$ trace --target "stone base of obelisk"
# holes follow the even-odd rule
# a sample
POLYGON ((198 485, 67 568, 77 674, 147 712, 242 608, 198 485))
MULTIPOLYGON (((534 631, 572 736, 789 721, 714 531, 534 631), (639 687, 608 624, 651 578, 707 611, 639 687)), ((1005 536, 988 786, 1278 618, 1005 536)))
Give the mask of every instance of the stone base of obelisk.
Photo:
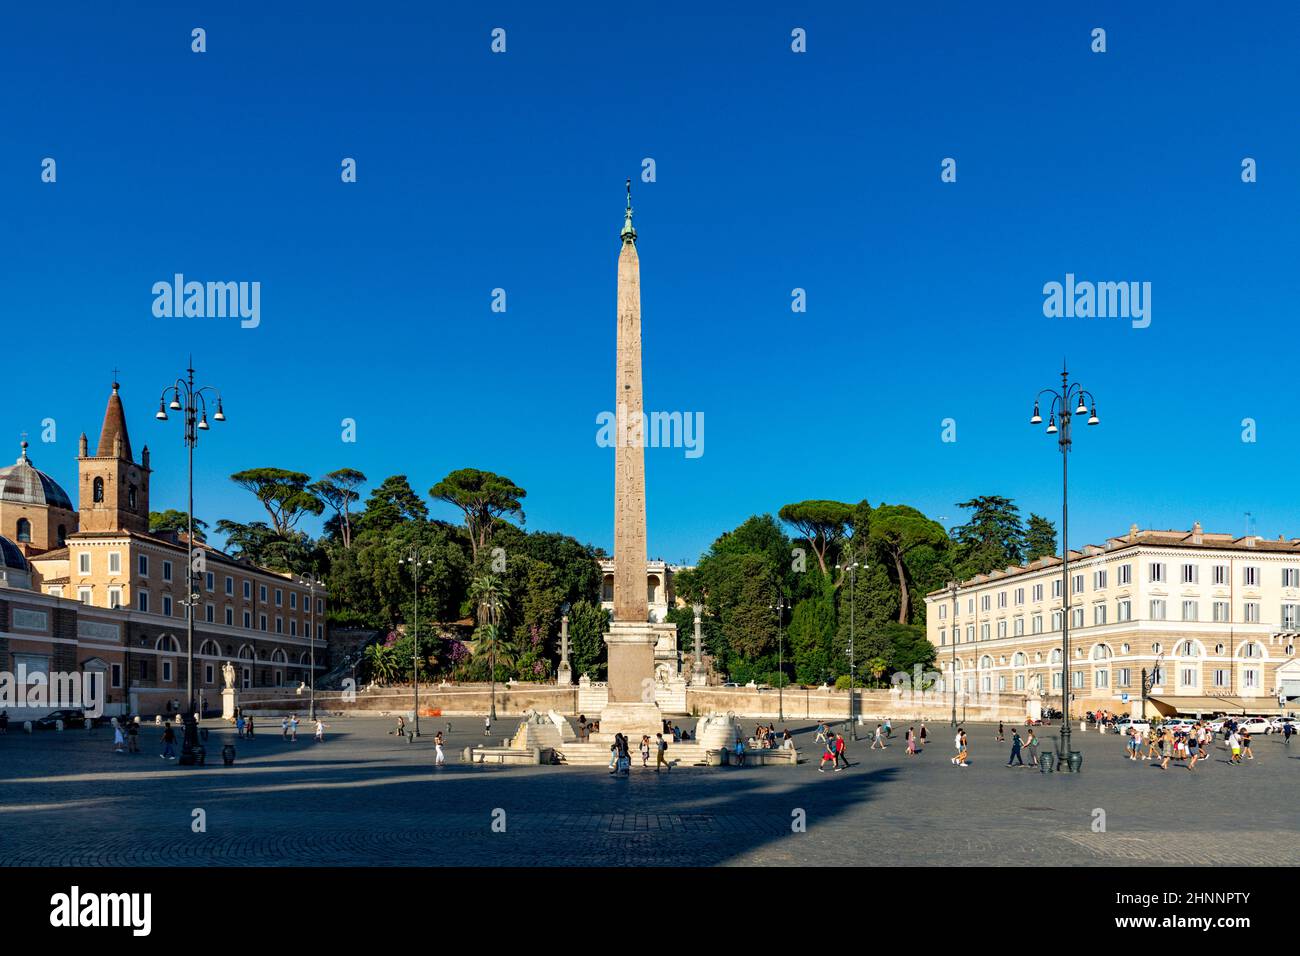
POLYGON ((560 662, 557 673, 557 685, 562 686, 571 686, 573 683, 571 664, 566 660, 560 662))
POLYGON ((600 734, 592 739, 599 742, 612 739, 615 733, 621 733, 635 741, 648 733, 652 738, 663 730, 662 713, 655 699, 655 650, 659 635, 655 625, 648 622, 625 622, 613 621, 604 639, 608 650, 608 701, 600 716, 600 734))

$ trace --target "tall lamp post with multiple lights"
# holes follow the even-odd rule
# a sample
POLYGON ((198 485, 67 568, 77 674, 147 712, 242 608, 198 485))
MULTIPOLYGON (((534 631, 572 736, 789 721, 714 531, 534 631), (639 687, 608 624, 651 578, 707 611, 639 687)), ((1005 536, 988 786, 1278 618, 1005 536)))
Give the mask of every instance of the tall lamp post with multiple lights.
POLYGON ((957 622, 959 589, 957 581, 953 580, 949 584, 949 588, 952 599, 951 647, 950 679, 952 704, 950 725, 955 728, 957 724, 957 688, 956 649, 959 633, 957 622))
POLYGON ((314 694, 316 673, 314 649, 316 638, 316 624, 315 620, 316 606, 316 592, 323 584, 315 574, 304 572, 298 576, 298 583, 307 586, 309 590, 310 612, 309 637, 309 664, 310 668, 309 685, 309 719, 315 721, 315 707, 314 694))
POLYGON ((193 685, 193 655, 195 608, 196 604, 193 489, 193 459, 199 431, 209 431, 206 404, 209 395, 216 398, 216 406, 213 421, 225 422, 221 393, 215 386, 207 385, 196 388, 193 367, 188 367, 185 377, 176 379, 173 384, 163 389, 156 420, 168 421, 168 409, 184 412, 184 443, 187 449, 187 480, 188 496, 187 521, 186 602, 187 606, 186 693, 188 703, 185 716, 185 731, 182 746, 182 760, 187 763, 193 763, 193 752, 198 743, 197 723, 194 716, 195 704, 193 685), (172 392, 170 402, 166 401, 168 391, 172 392))
POLYGON ((1062 693, 1062 726, 1057 763, 1059 769, 1063 763, 1067 770, 1075 771, 1081 764, 1081 754, 1070 749, 1071 736, 1069 706, 1071 690, 1070 677, 1069 619, 1071 610, 1069 570, 1068 519, 1068 455, 1071 445, 1071 424, 1074 416, 1087 415, 1086 423, 1091 426, 1099 423, 1094 396, 1078 383, 1070 381, 1068 371, 1063 365, 1060 390, 1044 389, 1035 398, 1030 424, 1041 424, 1040 403, 1044 396, 1050 396, 1049 416, 1046 434, 1057 435, 1058 444, 1062 457, 1062 647, 1061 689, 1062 693))
POLYGON ((783 706, 783 689, 785 681, 783 649, 783 626, 784 616, 791 606, 789 599, 782 593, 770 607, 777 614, 779 664, 778 677, 779 722, 785 722, 783 706))
POLYGON ((414 598, 413 627, 413 675, 414 705, 413 734, 415 738, 420 736, 419 680, 420 650, 418 623, 419 587, 419 578, 421 566, 427 567, 432 564, 425 551, 418 547, 413 547, 402 562, 410 566, 413 576, 414 598))
POLYGON ((855 560, 845 566, 836 565, 837 570, 848 572, 850 581, 849 595, 850 607, 850 638, 847 654, 849 659, 850 683, 850 691, 848 707, 849 719, 853 741, 858 739, 855 701, 856 665, 855 641, 856 574, 856 570, 861 567, 865 570, 868 566, 855 560))

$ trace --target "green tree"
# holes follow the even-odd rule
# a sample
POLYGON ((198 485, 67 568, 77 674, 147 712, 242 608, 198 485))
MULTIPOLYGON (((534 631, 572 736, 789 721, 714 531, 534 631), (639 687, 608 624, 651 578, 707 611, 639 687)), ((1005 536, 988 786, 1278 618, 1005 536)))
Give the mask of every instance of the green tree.
MULTIPOLYGON (((149 512, 149 529, 151 533, 170 533, 185 534, 188 530, 188 514, 171 508, 161 512, 149 512)), ((194 521, 194 536, 196 541, 205 541, 208 524, 195 516, 194 521)))
POLYGON ((875 552, 892 566, 892 571, 899 593, 898 623, 908 623, 910 608, 909 573, 904 560, 910 553, 922 547, 940 548, 948 542, 948 535, 941 526, 910 506, 882 504, 873 510, 869 534, 869 542, 875 552))
POLYGON ((271 526, 280 537, 286 538, 300 518, 306 514, 321 515, 325 505, 307 487, 310 477, 303 473, 277 468, 264 467, 244 470, 231 475, 231 480, 242 488, 252 493, 262 504, 271 520, 271 526))
POLYGON ((350 507, 361 498, 357 489, 367 481, 366 476, 362 472, 349 468, 343 468, 332 472, 310 485, 307 490, 335 512, 344 547, 350 549, 352 541, 352 525, 350 507))
POLYGON ((781 520, 794 527, 815 553, 821 573, 827 575, 827 560, 834 560, 834 553, 840 540, 851 525, 855 507, 841 502, 826 500, 808 500, 783 506, 778 513, 781 520))
POLYGON ((452 504, 463 512, 470 539, 473 559, 477 563, 479 552, 487 546, 491 538, 495 523, 504 514, 523 516, 521 501, 526 495, 526 491, 507 478, 491 472, 470 468, 455 470, 432 487, 429 493, 432 498, 452 504))
POLYGON ((581 600, 572 605, 569 614, 569 632, 573 669, 579 675, 588 674, 594 679, 599 677, 605 668, 606 648, 603 637, 608 628, 609 612, 597 602, 581 600))
POLYGON ((952 536, 958 545, 962 576, 967 577, 1021 564, 1025 553, 1025 530, 1017 507, 1012 499, 1000 496, 977 496, 956 506, 974 511, 967 523, 953 529, 952 536))
POLYGON ((801 600, 795 605, 787 631, 788 655, 793 661, 796 680, 806 684, 816 684, 834 671, 831 664, 836 626, 834 588, 829 576, 818 575, 821 586, 815 595, 801 600))
POLYGON ((1054 556, 1057 552, 1057 537, 1054 525, 1051 521, 1031 511, 1026 534, 1026 550, 1025 561, 1031 562, 1045 556, 1054 556))
POLYGON ((383 534, 406 522, 428 520, 428 507, 412 489, 405 475, 394 475, 388 477, 378 486, 372 490, 365 503, 364 510, 357 518, 354 523, 358 533, 383 534))

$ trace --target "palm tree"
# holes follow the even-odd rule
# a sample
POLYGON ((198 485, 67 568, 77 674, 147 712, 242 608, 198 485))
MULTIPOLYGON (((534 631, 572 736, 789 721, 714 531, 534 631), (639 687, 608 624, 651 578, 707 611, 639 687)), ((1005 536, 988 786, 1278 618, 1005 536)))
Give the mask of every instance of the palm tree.
POLYGON ((867 662, 867 666, 878 686, 881 679, 888 669, 888 661, 882 657, 876 657, 867 662))
POLYGON ((498 625, 506 607, 506 590, 500 578, 492 574, 481 574, 472 579, 469 589, 469 595, 475 603, 477 620, 480 626, 488 624, 498 625))

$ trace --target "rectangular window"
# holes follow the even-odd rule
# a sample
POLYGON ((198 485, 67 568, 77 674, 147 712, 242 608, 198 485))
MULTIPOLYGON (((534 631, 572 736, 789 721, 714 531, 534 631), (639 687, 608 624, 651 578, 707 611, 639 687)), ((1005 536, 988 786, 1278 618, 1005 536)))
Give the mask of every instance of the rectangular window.
POLYGON ((1162 599, 1152 599, 1150 602, 1150 614, 1149 616, 1151 620, 1166 620, 1166 602, 1162 599))
POLYGON ((252 619, 251 612, 245 610, 243 613, 243 627, 249 629, 252 627, 252 619))
POLYGON ((233 595, 234 591, 233 584, 234 586, 234 578, 226 575, 224 584, 225 594, 228 595, 233 595))
POLYGON ((172 663, 169 659, 162 662, 162 682, 172 682, 172 663))
POLYGON ((981 626, 980 638, 983 642, 989 639, 990 631, 989 623, 983 623, 981 626))
POLYGON ((289 597, 289 605, 291 610, 297 610, 297 592, 290 592, 289 597))
POLYGON ((998 688, 999 692, 1005 692, 1007 683, 1005 675, 1000 675, 998 678, 998 688))
POLYGON ((121 556, 120 552, 109 552, 108 557, 108 563, 109 573, 115 575, 121 573, 121 556))
POLYGON ((1094 687, 1099 689, 1109 687, 1109 671, 1102 669, 1094 671, 1094 687))
POLYGON ((1073 588, 1072 593, 1082 593, 1084 590, 1085 574, 1077 574, 1073 576, 1073 588))
POLYGON ((1058 577, 1051 581, 1051 598, 1057 598, 1061 597, 1061 581, 1058 577))
POLYGON ((1031 621, 1031 634, 1038 634, 1043 632, 1043 619, 1042 615, 1034 615, 1031 621))
POLYGON ((1182 567, 1181 583, 1185 585, 1194 585, 1198 583, 1198 566, 1191 563, 1184 563, 1182 567))
POLYGON ((1295 630, 1297 618, 1297 604, 1283 604, 1281 610, 1281 617, 1282 627, 1287 630, 1295 630))
POLYGON ((1075 628, 1082 628, 1084 625, 1084 608, 1073 608, 1071 612, 1071 626, 1075 628))
POLYGON ((316 612, 318 615, 323 614, 323 598, 316 598, 316 612))
POLYGON ((259 585, 259 599, 262 603, 266 603, 267 599, 267 589, 266 585, 259 585))
POLYGON ((1247 587, 1257 587, 1259 578, 1259 569, 1255 566, 1247 566, 1243 568, 1243 585, 1247 587))
POLYGON ((149 572, 149 559, 147 555, 142 554, 138 556, 138 574, 141 576, 148 576, 149 572))
POLYGON ((163 560, 163 581, 172 581, 172 561, 163 560))
POLYGON ((1025 604, 1025 592, 1023 587, 1016 589, 1014 593, 1014 601, 1017 606, 1025 604))
POLYGON ((205 607, 205 621, 212 624, 215 620, 215 609, 213 605, 207 604, 205 607))
POLYGON ((967 643, 973 643, 975 638, 975 630, 974 625, 967 625, 966 638, 967 643))
POLYGON ((1104 590, 1107 586, 1107 573, 1105 569, 1095 571, 1093 577, 1093 586, 1094 590, 1104 590))
POLYGON ((946 641, 947 633, 945 629, 940 629, 939 634, 939 646, 946 646, 946 641))
POLYGON ((1119 668, 1117 671, 1117 685, 1121 687, 1127 687, 1131 686, 1131 672, 1129 668, 1119 668))
POLYGON ((946 620, 947 616, 947 603, 940 603, 938 606, 938 620, 946 620))
POLYGON ((207 591, 210 592, 214 591, 215 587, 215 576, 214 572, 208 571, 205 575, 205 586, 207 591))
POLYGON ((1013 632, 1015 636, 1020 636, 1024 634, 1024 619, 1019 617, 1014 620, 1013 632))
POLYGON ((83 552, 78 555, 78 570, 81 575, 87 575, 91 573, 91 555, 87 552, 83 552))
POLYGON ((1117 622, 1126 622, 1132 620, 1131 601, 1128 599, 1117 601, 1117 622))
POLYGON ((259 615, 260 623, 260 630, 264 632, 267 630, 267 616, 264 614, 259 615))
POLYGON ((1129 564, 1119 565, 1117 572, 1117 581, 1120 586, 1127 586, 1131 584, 1131 578, 1132 566, 1129 564))
POLYGON ((251 582, 247 580, 243 582, 243 596, 245 600, 251 600, 251 582))
POLYGON ((204 682, 209 685, 214 684, 214 667, 210 664, 206 664, 204 674, 204 682))
POLYGON ((1259 623, 1260 619, 1260 606, 1258 602, 1245 602, 1243 606, 1244 614, 1244 619, 1246 623, 1259 623))
POLYGON ((1036 603, 1043 601, 1044 591, 1043 585, 1040 583, 1034 585, 1032 589, 1032 600, 1036 603))
POLYGON ((282 606, 283 600, 283 594, 282 589, 275 589, 275 606, 278 607, 282 606))
POLYGON ((110 665, 111 679, 111 687, 116 689, 122 687, 122 665, 119 663, 114 663, 110 665))
POLYGON ((147 613, 150 609, 149 594, 148 590, 138 590, 136 591, 137 599, 137 604, 136 606, 138 611, 147 613))
POLYGON ((233 608, 229 607, 224 608, 225 626, 233 626, 234 614, 233 608))
POLYGON ((108 606, 111 608, 118 608, 122 606, 122 589, 119 587, 110 587, 108 591, 109 601, 108 606))
POLYGON ((1198 603, 1193 600, 1184 600, 1182 603, 1182 620, 1186 622, 1194 622, 1198 620, 1198 603))
POLYGON ((1288 588, 1293 588, 1300 587, 1300 568, 1282 568, 1282 586, 1288 588))
POLYGON ((1227 586, 1229 582, 1229 570, 1227 565, 1221 564, 1213 565, 1213 574, 1212 578, 1214 586, 1227 586))
POLYGON ((291 618, 289 624, 290 622, 290 637, 297 637, 297 624, 296 619, 291 618))
POLYGON ((1152 583, 1164 583, 1166 579, 1166 568, 1165 563, 1153 562, 1149 564, 1149 581, 1152 583))
POLYGON ((1213 676, 1214 687, 1224 688, 1228 686, 1228 675, 1229 673, 1227 669, 1215 669, 1213 676))
POLYGON ((1057 610, 1052 612, 1051 617, 1051 629, 1054 631, 1061 631, 1063 616, 1061 611, 1057 610))
POLYGON ((1084 672, 1078 669, 1071 671, 1071 685, 1073 689, 1082 689, 1084 686, 1084 672))
POLYGON ((78 589, 78 599, 82 604, 91 605, 93 602, 93 589, 88 587, 78 589))
POLYGON ((1099 604, 1094 606, 1094 625, 1106 625, 1106 604, 1099 604))
POLYGON ((1194 668, 1180 668, 1180 686, 1185 687, 1192 687, 1196 686, 1196 673, 1194 668))
POLYGON ((172 616, 172 597, 165 595, 162 598, 162 612, 164 616, 172 616))
POLYGON ((1252 668, 1248 668, 1243 671, 1243 688, 1253 689, 1260 686, 1259 675, 1259 670, 1252 668))
POLYGON ((1215 601, 1213 604, 1213 621, 1219 623, 1224 623, 1229 622, 1231 618, 1230 609, 1230 603, 1225 601, 1215 601))
POLYGON ((319 623, 316 626, 316 640, 323 640, 323 624, 319 623))
POLYGON ((147 681, 149 672, 148 669, 148 662, 142 659, 139 663, 139 679, 143 681, 147 681))

